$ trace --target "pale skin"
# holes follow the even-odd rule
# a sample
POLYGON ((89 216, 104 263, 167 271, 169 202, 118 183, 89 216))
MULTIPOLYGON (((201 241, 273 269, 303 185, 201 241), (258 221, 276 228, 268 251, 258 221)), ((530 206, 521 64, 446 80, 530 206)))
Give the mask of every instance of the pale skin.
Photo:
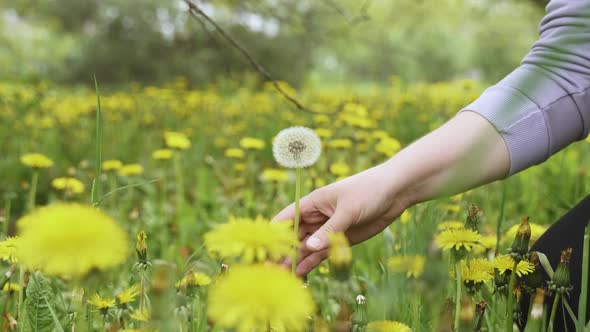
MULTIPOLYGON (((315 190, 301 199, 301 212, 299 234, 301 245, 297 270, 299 276, 305 275, 327 258, 328 234, 336 232, 344 232, 352 244, 358 244, 378 234, 386 228, 408 208, 416 204, 439 197, 463 192, 487 183, 506 177, 509 171, 510 163, 508 150, 502 137, 488 121, 478 114, 467 111, 458 114, 440 127, 406 147, 386 162, 342 180, 315 190)), ((292 203, 272 219, 277 221, 294 219, 294 206, 292 203)))

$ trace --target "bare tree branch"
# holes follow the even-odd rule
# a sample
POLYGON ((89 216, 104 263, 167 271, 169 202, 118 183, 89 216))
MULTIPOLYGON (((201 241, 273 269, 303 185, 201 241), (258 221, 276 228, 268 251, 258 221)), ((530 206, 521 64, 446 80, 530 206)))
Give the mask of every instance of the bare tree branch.
POLYGON ((353 16, 335 0, 324 0, 325 4, 331 7, 345 19, 350 25, 354 25, 362 22, 370 20, 370 17, 367 12, 370 5, 370 0, 366 0, 363 4, 360 9, 359 14, 353 16))
POLYGON ((340 112, 344 103, 336 110, 331 112, 320 112, 306 107, 297 99, 283 89, 277 80, 276 81, 266 68, 252 57, 250 53, 242 46, 224 29, 214 20, 199 8, 199 6, 189 0, 184 0, 189 8, 189 12, 192 17, 200 21, 199 17, 202 17, 216 29, 221 36, 225 39, 245 57, 253 68, 262 76, 267 80, 271 82, 275 90, 298 109, 307 112, 317 114, 334 114, 340 112))

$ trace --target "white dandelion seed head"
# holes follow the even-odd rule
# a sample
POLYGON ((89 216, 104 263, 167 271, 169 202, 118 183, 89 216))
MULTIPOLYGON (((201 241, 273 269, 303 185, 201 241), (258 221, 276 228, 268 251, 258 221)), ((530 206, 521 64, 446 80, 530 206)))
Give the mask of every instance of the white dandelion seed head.
POLYGON ((319 138, 313 130, 305 127, 296 126, 282 130, 275 138, 273 145, 273 154, 276 161, 281 165, 288 168, 302 168, 311 166, 317 161, 321 153, 321 143, 319 138))
POLYGON ((365 296, 362 295, 358 295, 356 298, 357 305, 358 304, 364 304, 366 303, 366 299, 365 296))

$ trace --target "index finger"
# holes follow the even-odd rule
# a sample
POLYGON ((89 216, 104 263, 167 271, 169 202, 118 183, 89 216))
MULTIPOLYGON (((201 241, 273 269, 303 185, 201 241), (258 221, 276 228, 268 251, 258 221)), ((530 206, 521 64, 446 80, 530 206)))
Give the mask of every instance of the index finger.
MULTIPOLYGON (((299 222, 312 223, 317 223, 324 222, 328 220, 329 216, 327 216, 317 209, 312 192, 312 194, 307 195, 300 200, 300 218, 299 222)), ((272 223, 283 221, 293 221, 295 216, 295 205, 296 204, 292 203, 285 208, 280 212, 272 219, 272 223)))

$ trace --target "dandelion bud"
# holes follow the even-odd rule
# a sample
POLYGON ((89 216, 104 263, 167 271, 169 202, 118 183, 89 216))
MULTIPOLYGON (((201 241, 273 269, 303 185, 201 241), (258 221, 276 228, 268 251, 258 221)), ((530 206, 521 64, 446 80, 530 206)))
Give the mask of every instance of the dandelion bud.
POLYGON ((366 302, 366 298, 362 295, 358 295, 356 298, 356 307, 354 312, 352 316, 352 320, 353 332, 358 331, 363 331, 368 322, 367 313, 366 302))
POLYGON ((534 332, 543 330, 544 324, 544 308, 545 290, 541 288, 537 288, 535 295, 533 300, 532 307, 529 318, 526 325, 525 332, 534 332))
POLYGON ((140 264, 146 264, 148 263, 147 258, 147 242, 146 244, 147 235, 144 231, 140 231, 138 235, 137 234, 136 251, 138 258, 138 260, 140 264))
POLYGON ((533 252, 529 259, 529 263, 535 268, 532 272, 523 276, 521 280, 524 288, 527 293, 533 293, 537 289, 543 287, 543 276, 542 272, 540 268, 540 262, 537 253, 533 252))
POLYGON ((330 246, 328 251, 329 255, 329 261, 333 268, 333 272, 336 279, 342 281, 347 280, 349 276, 350 269, 352 262, 352 251, 349 244, 348 240, 342 231, 338 233, 330 234, 329 239, 330 246))
POLYGON ((543 307, 545 295, 545 291, 541 288, 537 288, 536 291, 535 297, 533 302, 533 306, 531 312, 531 318, 534 319, 542 319, 543 317, 543 307))
POLYGON ((513 243, 511 247, 511 254, 515 259, 520 260, 528 251, 529 243, 531 235, 531 228, 529 224, 529 217, 523 217, 519 226, 513 243))
POLYGON ((479 221, 479 217, 480 207, 476 205, 472 204, 469 208, 468 211, 468 215, 465 222, 464 228, 466 229, 470 229, 474 231, 479 231, 478 227, 479 221))
POLYGON ((485 311, 487 307, 487 302, 483 300, 476 304, 475 311, 475 331, 482 331, 482 326, 483 324, 485 311))
POLYGON ((571 288, 570 281, 570 272, 569 265, 571 257, 573 250, 572 248, 568 248, 562 251, 561 255, 560 262, 553 276, 552 280, 552 284, 557 291, 562 292, 569 290, 571 288))

